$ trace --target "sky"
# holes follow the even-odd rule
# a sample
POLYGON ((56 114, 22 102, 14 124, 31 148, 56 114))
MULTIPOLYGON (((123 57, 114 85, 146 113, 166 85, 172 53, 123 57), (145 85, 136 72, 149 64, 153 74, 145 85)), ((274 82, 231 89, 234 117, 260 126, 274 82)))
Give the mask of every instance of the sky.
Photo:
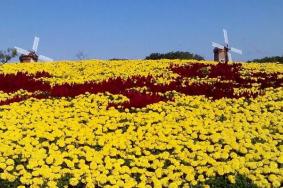
POLYGON ((233 54, 233 60, 242 61, 268 56, 283 55, 283 0, 277 0, 169 0, 51 0, 1 0, 1 7, 0 14, 1 18, 0 33, 0 49, 5 49, 16 46, 31 50, 34 36, 40 36, 38 53, 52 58, 56 60, 71 60, 76 59, 76 54, 83 52, 89 59, 104 59, 117 58, 142 59, 151 53, 156 52, 163 53, 173 51, 187 51, 201 55, 208 59, 213 59, 211 42, 224 43, 222 28, 227 29, 229 38, 230 46, 244 50, 242 55, 233 54))

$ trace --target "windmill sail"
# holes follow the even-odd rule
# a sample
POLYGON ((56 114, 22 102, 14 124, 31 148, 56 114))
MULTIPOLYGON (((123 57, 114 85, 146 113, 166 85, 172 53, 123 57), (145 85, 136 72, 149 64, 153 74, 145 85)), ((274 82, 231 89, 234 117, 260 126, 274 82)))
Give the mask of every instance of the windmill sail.
POLYGON ((16 49, 17 53, 25 55, 28 55, 30 52, 21 48, 17 47, 13 47, 16 49))
POLYGON ((242 50, 237 49, 232 47, 231 50, 232 51, 241 55, 242 55, 242 50))
POLYGON ((224 37, 224 41, 226 46, 228 46, 229 43, 227 31, 226 29, 223 29, 224 37))
POLYGON ((212 46, 220 49, 224 49, 224 46, 220 44, 213 42, 212 41, 212 46))
POLYGON ((233 62, 232 56, 230 52, 228 52, 228 61, 233 62))
POLYGON ((37 52, 38 48, 39 41, 39 37, 36 37, 35 36, 33 45, 32 50, 35 52, 37 52))
POLYGON ((54 60, 50 58, 42 55, 39 55, 38 59, 42 61, 52 62, 54 60))

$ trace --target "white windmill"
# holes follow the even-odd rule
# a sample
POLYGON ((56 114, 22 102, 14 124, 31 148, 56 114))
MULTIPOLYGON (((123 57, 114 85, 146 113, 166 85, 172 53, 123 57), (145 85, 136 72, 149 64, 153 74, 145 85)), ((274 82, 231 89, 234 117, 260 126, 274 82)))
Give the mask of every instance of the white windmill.
POLYGON ((43 61, 52 61, 54 60, 50 58, 42 55, 37 55, 38 46, 39 42, 39 37, 35 37, 34 40, 32 50, 25 50, 21 48, 17 47, 15 47, 17 53, 21 54, 20 58, 19 56, 20 62, 37 62, 38 60, 43 61))
POLYGON ((228 63, 228 61, 233 62, 231 53, 229 51, 235 52, 236 53, 242 55, 242 50, 237 49, 232 47, 230 49, 229 44, 227 30, 223 29, 224 36, 224 40, 225 44, 223 45, 222 45, 218 43, 212 42, 212 46, 215 47, 214 50, 214 61, 217 61, 221 63, 228 63))

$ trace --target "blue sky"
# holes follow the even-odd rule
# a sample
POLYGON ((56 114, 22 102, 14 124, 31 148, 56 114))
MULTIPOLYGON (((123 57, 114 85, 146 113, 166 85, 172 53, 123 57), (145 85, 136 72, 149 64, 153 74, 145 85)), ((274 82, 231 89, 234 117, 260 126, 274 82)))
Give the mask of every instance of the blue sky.
POLYGON ((58 60, 65 59, 75 59, 78 52, 83 51, 88 57, 97 59, 120 58, 141 59, 153 52, 166 52, 179 50, 188 51, 199 54, 208 59, 212 59, 212 52, 211 41, 222 43, 223 37, 222 28, 227 28, 231 46, 242 49, 244 53, 242 56, 232 54, 235 60, 245 60, 267 56, 283 55, 283 18, 282 14, 283 6, 283 0, 237 0, 232 1, 224 0, 108 0, 50 0, 46 1, 32 0, 1 0, 0 49, 17 46, 27 49, 32 48, 33 36, 40 36, 39 53, 58 60))

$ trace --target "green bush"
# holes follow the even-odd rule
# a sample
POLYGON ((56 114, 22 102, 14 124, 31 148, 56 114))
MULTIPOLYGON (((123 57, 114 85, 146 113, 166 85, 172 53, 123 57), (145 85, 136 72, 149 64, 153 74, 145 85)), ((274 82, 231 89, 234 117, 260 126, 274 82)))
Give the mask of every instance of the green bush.
POLYGON ((197 54, 195 54, 188 52, 177 51, 175 52, 171 52, 163 54, 161 53, 153 53, 146 57, 145 59, 147 60, 151 60, 166 59, 190 59, 203 60, 205 59, 201 56, 197 54))
MULTIPOLYGON (((225 176, 219 176, 213 177, 206 181, 205 184, 210 186, 210 188, 258 188, 258 186, 254 184, 251 180, 246 177, 242 175, 236 175, 235 180, 236 181, 233 185, 228 179, 227 176, 223 175, 225 176)), ((198 185, 192 187, 195 188, 202 188, 203 186, 202 184, 198 184, 198 185)))
POLYGON ((13 58, 17 56, 17 51, 15 49, 9 48, 8 49, 4 51, 0 51, 0 61, 2 64, 6 63, 12 59, 13 58))
POLYGON ((281 56, 275 56, 273 57, 265 57, 260 59, 256 59, 249 61, 248 62, 248 63, 253 62, 260 63, 264 63, 268 62, 273 63, 277 63, 277 62, 281 64, 283 63, 283 56, 279 57, 281 56))
POLYGON ((8 180, 4 180, 0 178, 0 187, 3 188, 16 188, 22 184, 20 182, 19 179, 17 179, 13 182, 9 182, 8 180))

